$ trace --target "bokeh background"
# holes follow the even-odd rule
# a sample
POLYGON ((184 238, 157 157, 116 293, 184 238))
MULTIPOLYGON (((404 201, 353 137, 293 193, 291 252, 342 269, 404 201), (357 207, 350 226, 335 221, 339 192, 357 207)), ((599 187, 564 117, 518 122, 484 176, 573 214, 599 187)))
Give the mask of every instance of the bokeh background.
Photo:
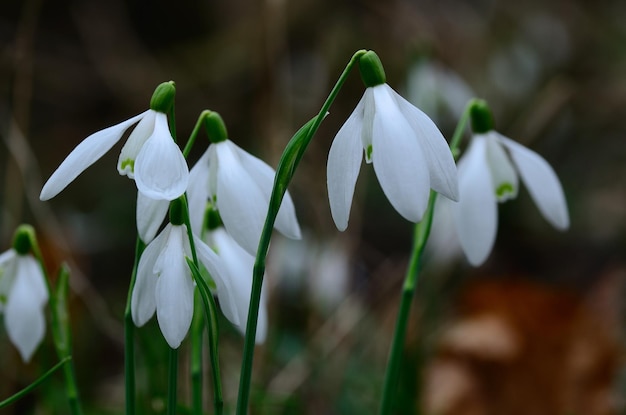
MULTIPOLYGON (((177 87, 176 120, 179 139, 184 142, 204 108, 221 112, 233 141, 275 166, 290 136, 316 113, 352 54, 359 49, 375 49, 384 63, 389 84, 430 115, 449 139, 469 97, 484 97, 493 109, 497 130, 545 156, 560 177, 570 206, 571 228, 564 234, 553 229, 540 215, 524 188, 516 200, 500 206, 499 236, 489 260, 479 268, 470 267, 452 242, 435 236, 428 251, 416 295, 395 406, 396 413, 437 415, 526 414, 616 414, 625 412, 626 376, 623 341, 626 228, 626 3, 618 1, 531 0, 515 2, 442 0, 432 1, 222 1, 85 1, 3 0, 0 11, 0 250, 8 249, 15 226, 26 221, 36 226, 51 272, 66 260, 72 268, 72 316, 75 363, 85 409, 91 414, 123 414, 123 312, 134 250, 135 185, 116 173, 119 144, 53 200, 44 203, 37 200, 42 184, 72 149, 87 135, 145 110, 156 84, 173 79, 177 87)), ((274 238, 269 258, 270 326, 268 341, 256 351, 252 414, 347 414, 376 412, 413 227, 390 208, 369 165, 362 168, 348 230, 340 234, 332 223, 326 194, 325 161, 332 138, 361 97, 364 89, 356 71, 350 76, 306 154, 290 188, 305 236, 301 242, 274 238)), ((166 384, 166 348, 154 321, 138 331, 139 400, 143 413, 163 413, 166 384)), ((0 397, 8 396, 28 384, 56 361, 49 333, 30 365, 24 365, 2 329, 0 333, 0 397)), ((235 403, 243 339, 222 318, 220 348, 227 410, 235 403)), ((29 414, 67 413, 60 374, 2 413, 29 414)), ((180 402, 185 406, 189 397, 185 360, 181 360, 180 402)), ((209 143, 202 134, 189 158, 192 165, 209 143)))

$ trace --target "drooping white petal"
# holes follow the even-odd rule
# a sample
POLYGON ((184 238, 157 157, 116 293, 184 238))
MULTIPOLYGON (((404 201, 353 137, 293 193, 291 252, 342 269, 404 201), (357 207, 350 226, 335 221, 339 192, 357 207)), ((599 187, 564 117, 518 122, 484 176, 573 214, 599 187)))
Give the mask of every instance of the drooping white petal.
POLYGON ((223 222, 228 231, 238 243, 252 255, 256 255, 261 233, 268 207, 267 197, 243 167, 238 154, 234 152, 232 147, 226 141, 211 145, 215 149, 218 162, 217 171, 217 206, 223 222))
POLYGON ((157 259, 154 270, 159 276, 156 283, 156 294, 157 320, 162 333, 170 347, 174 349, 178 348, 188 332, 193 317, 194 285, 190 270, 184 256, 184 240, 186 236, 185 225, 171 226, 171 231, 163 250, 157 259))
POLYGON ((40 194, 40 198, 43 202, 55 196, 60 192, 82 172, 98 160, 120 140, 124 132, 133 124, 140 120, 146 115, 147 111, 123 122, 92 134, 80 143, 67 157, 61 164, 44 185, 40 194))
POLYGON ((189 181, 187 192, 190 220, 192 230, 195 235, 201 236, 202 228, 205 217, 205 211, 210 196, 209 191, 209 176, 210 172, 209 163, 209 151, 207 150, 190 170, 189 181))
MULTIPOLYGON (((244 168, 266 196, 268 205, 275 177, 275 170, 266 163, 260 159, 243 150, 230 140, 227 141, 238 155, 244 168)), ((275 227, 278 231, 287 237, 294 239, 301 239, 301 230, 296 216, 295 209, 292 199, 288 191, 287 191, 284 196, 276 218, 275 227)))
POLYGON ((400 111, 388 91, 380 86, 373 88, 376 108, 373 127, 372 159, 375 172, 385 194, 394 208, 406 219, 412 222, 420 221, 427 206, 430 192, 430 179, 427 164, 421 148, 410 126, 400 111))
POLYGON ((531 196, 544 218, 556 228, 563 231, 569 227, 569 216, 565 197, 562 186, 555 172, 548 162, 535 152, 503 136, 499 136, 500 140, 509 150, 512 158, 531 196))
POLYGON ((43 274, 36 260, 29 256, 18 256, 17 274, 9 295, 5 312, 5 323, 8 336, 19 351, 24 362, 29 362, 36 349, 43 339, 45 332, 45 317, 43 308, 48 299, 48 293, 43 274))
POLYGON ((158 277, 154 271, 154 266, 158 258, 168 241, 172 225, 168 224, 158 236, 148 244, 146 248, 142 254, 138 265, 136 279, 131 298, 131 313, 134 324, 138 327, 143 326, 154 314, 156 310, 156 285, 158 277))
POLYGON ((327 185, 331 214, 338 230, 343 231, 347 228, 355 187, 363 157, 362 129, 363 125, 364 98, 362 98, 350 116, 338 132, 334 139, 329 152, 327 166, 327 185))
MULTIPOLYGON (((231 279, 236 308, 240 323, 239 324, 233 323, 242 334, 245 334, 249 308, 252 286, 252 275, 255 258, 237 244, 235 240, 222 228, 218 228, 211 233, 211 237, 216 246, 219 257, 222 259, 225 266, 231 279)), ((256 335, 255 340, 257 344, 263 343, 267 334, 267 312, 265 295, 262 295, 259 310, 256 335)))
POLYGON ((129 178, 134 179, 134 170, 136 158, 144 144, 153 133, 155 125, 155 120, 157 112, 153 110, 148 110, 142 119, 132 131, 121 150, 118 160, 117 168, 120 175, 127 175, 129 178))
POLYGON ((517 197, 519 185, 517 174, 508 156, 497 139, 494 131, 483 136, 486 142, 487 162, 489 166, 494 193, 498 201, 501 202, 512 199, 517 197))
POLYGON ((147 244, 153 240, 163 221, 168 211, 169 205, 169 201, 165 200, 157 200, 149 198, 138 191, 137 194, 136 220, 138 233, 142 241, 147 244))
POLYGON ((389 90, 389 94, 395 99, 402 113, 412 128, 423 151, 427 163, 430 176, 430 187, 434 190, 451 200, 458 201, 458 188, 457 169, 451 152, 448 144, 441 132, 430 118, 423 112, 417 108, 385 84, 389 90))
POLYGON ((169 131, 165 114, 157 112, 153 133, 143 145, 135 161, 135 179, 138 189, 148 197, 160 200, 174 200, 184 193, 188 185, 189 173, 186 161, 180 149, 174 142, 169 131))
POLYGON ((220 307, 225 317, 233 324, 237 326, 246 323, 241 321, 239 317, 238 306, 234 292, 233 283, 223 260, 208 246, 201 240, 194 236, 194 238, 197 254, 199 259, 206 268, 214 282, 216 286, 216 290, 220 303, 220 307))
POLYGON ((471 264, 475 266, 482 264, 491 252, 497 231, 497 204, 493 189, 489 167, 487 163, 487 144, 484 136, 475 136, 465 154, 458 163, 459 175, 459 201, 455 206, 455 217, 457 232, 461 246, 471 264))
POLYGON ((357 108, 361 105, 363 106, 362 116, 362 120, 360 124, 362 146, 364 150, 366 163, 371 164, 372 160, 371 156, 372 152, 373 136, 374 132, 373 127, 376 109, 376 106, 374 96, 375 96, 374 91, 376 87, 368 87, 365 92, 357 108))

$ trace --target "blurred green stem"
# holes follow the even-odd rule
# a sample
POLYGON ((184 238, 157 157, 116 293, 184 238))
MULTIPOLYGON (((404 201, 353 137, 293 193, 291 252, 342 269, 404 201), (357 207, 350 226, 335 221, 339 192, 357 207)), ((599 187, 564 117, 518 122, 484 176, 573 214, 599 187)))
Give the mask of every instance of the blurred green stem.
POLYGON ((248 411, 252 368, 261 292, 265 270, 265 262, 274 225, 279 208, 289 183, 306 148, 319 127, 352 69, 366 51, 361 49, 353 55, 322 107, 318 115, 297 132, 290 141, 282 155, 278 165, 267 214, 259 243, 253 271, 253 281, 244 344, 244 348, 237 405, 237 415, 246 415, 248 411))
POLYGON ((124 347, 125 351, 124 355, 125 371, 125 397, 126 415, 135 415, 135 372, 134 349, 134 323, 132 319, 131 304, 131 300, 137 272, 139 261, 145 247, 145 243, 137 236, 136 243, 135 256, 127 298, 124 316, 124 334, 125 340, 124 347))
POLYGON ((167 415, 176 415, 177 409, 177 392, 178 358, 178 349, 170 349, 169 354, 168 377, 168 384, 167 415))
POLYGON ((191 368, 190 368, 192 395, 192 411, 193 415, 202 415, 202 405, 203 401, 202 386, 202 333, 204 328, 204 324, 202 314, 202 304, 196 299, 194 302, 194 314, 191 331, 191 368))
MULTIPOLYGON (((412 302, 416 289, 421 263, 421 258, 431 229, 437 193, 431 190, 427 209, 421 222, 415 224, 412 254, 402 289, 401 299, 384 380, 382 397, 379 414, 386 415, 390 413, 394 399, 398 378, 403 348, 405 342, 407 326, 412 302)), ((458 148, 469 118, 470 109, 476 100, 471 100, 467 105, 457 125, 450 145, 450 149, 455 159, 458 159, 459 152, 458 148)))

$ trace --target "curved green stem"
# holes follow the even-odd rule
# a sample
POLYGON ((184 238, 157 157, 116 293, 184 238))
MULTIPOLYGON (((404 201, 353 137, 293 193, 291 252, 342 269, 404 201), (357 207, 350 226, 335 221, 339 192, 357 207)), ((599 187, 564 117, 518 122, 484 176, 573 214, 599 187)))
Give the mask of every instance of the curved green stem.
POLYGON ((65 364, 71 360, 71 356, 67 356, 60 361, 47 371, 35 381, 10 397, 0 402, 0 409, 5 407, 20 399, 38 386, 48 378, 65 364))
MULTIPOLYGON (((412 254, 403 285, 401 299, 384 380, 382 396, 379 415, 387 415, 391 411, 398 378, 403 348, 405 341, 409 315, 418 280, 421 263, 421 257, 430 233, 434 212, 434 208, 437 196, 437 192, 431 191, 428 206, 422 221, 415 224, 412 254)), ((469 118, 470 109, 476 100, 470 100, 463 113, 456 128, 450 145, 450 149, 455 159, 458 159, 458 148, 469 118)))
POLYGON ((250 391, 251 377, 261 291, 265 269, 265 263, 272 231, 281 202, 297 166, 306 148, 319 127, 352 69, 366 51, 361 49, 353 55, 322 107, 319 114, 298 131, 290 141, 282 155, 278 165, 267 214, 258 247, 253 273, 253 281, 244 344, 244 348, 236 414, 241 415, 247 414, 250 391))
POLYGON ((203 401, 202 384, 203 380, 202 377, 202 335, 204 328, 204 324, 202 314, 202 307, 200 301, 194 301, 194 315, 191 330, 191 366, 190 370, 192 395, 192 411, 193 415, 202 415, 202 405, 203 401))
POLYGON ((185 158, 187 158, 199 133, 199 132, 203 125, 207 116, 212 112, 208 110, 203 110, 197 120, 195 125, 182 153, 185 158))

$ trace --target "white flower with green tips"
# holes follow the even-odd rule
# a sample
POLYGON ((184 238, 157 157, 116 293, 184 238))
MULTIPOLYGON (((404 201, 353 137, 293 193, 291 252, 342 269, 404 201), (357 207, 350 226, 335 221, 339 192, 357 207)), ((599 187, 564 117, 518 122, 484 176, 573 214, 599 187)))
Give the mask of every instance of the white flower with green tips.
POLYGON ((328 156, 327 173, 328 193, 332 216, 338 229, 342 231, 347 228, 356 182, 364 154, 367 163, 371 163, 384 193, 394 208, 406 219, 413 222, 420 221, 426 209, 431 188, 452 200, 457 200, 458 194, 456 166, 446 140, 429 117, 403 98, 385 83, 384 73, 378 57, 370 51, 360 59, 361 74, 367 87, 363 97, 335 137, 328 156))
MULTIPOLYGON (((139 328, 149 321, 156 312, 158 324, 164 337, 171 348, 178 348, 189 330, 193 316, 195 283, 185 257, 192 258, 186 225, 169 223, 162 231, 146 248, 139 261, 136 280, 131 297, 131 312, 133 321, 139 328)), ((239 315, 232 285, 221 259, 203 242, 198 237, 193 237, 198 258, 213 280, 222 310, 236 324, 240 324, 239 315)))
MULTIPOLYGON (((206 207, 208 201, 218 210, 226 229, 239 245, 252 255, 256 255, 257 249, 267 213, 275 175, 275 171, 266 163, 245 151, 227 138, 226 129, 220 116, 213 112, 206 121, 213 128, 209 134, 213 142, 191 170, 188 190, 190 217, 193 231, 199 235, 206 207)), ((301 231, 296 217, 294 204, 288 192, 286 192, 276 218, 275 227, 282 234, 293 239, 300 239, 301 231)))
POLYGON ((547 161, 535 152, 503 136, 492 129, 490 113, 474 116, 473 121, 480 118, 487 119, 486 127, 472 128, 480 133, 474 134, 469 147, 458 163, 460 200, 453 208, 457 234, 462 248, 471 264, 477 266, 485 261, 492 249, 496 237, 498 218, 497 204, 515 198, 519 191, 519 177, 525 185, 543 217, 558 230, 566 230, 569 226, 569 217, 564 193, 558 177, 547 161))
POLYGON ((151 102, 151 109, 120 123, 90 135, 73 150, 46 182, 40 194, 40 200, 47 200, 57 195, 80 174, 99 159, 117 143, 131 126, 136 125, 121 151, 118 161, 118 172, 135 180, 139 192, 149 198, 157 200, 174 200, 186 191, 189 173, 185 159, 172 137, 168 125, 166 111, 162 110, 164 106, 171 105, 168 100, 173 93, 173 83, 164 83, 157 88, 151 102))

